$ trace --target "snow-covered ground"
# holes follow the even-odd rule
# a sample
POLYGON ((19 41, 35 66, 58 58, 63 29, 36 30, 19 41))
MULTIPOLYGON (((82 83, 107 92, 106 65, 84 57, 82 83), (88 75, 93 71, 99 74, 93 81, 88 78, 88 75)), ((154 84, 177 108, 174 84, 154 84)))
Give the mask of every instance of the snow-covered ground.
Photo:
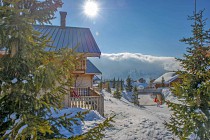
MULTIPOLYGON (((120 100, 116 99, 112 97, 112 94, 105 92, 104 91, 105 100, 104 105, 105 103, 105 115, 109 116, 112 114, 116 114, 115 120, 114 127, 110 128, 105 131, 105 136, 104 140, 167 140, 176 139, 165 127, 163 123, 166 121, 168 121, 170 116, 170 112, 166 105, 161 105, 161 107, 158 107, 154 104, 147 105, 152 102, 154 100, 150 99, 150 95, 145 95, 143 99, 147 102, 146 100, 149 100, 147 104, 143 106, 142 104, 140 107, 135 106, 126 99, 130 99, 129 98, 125 99, 127 93, 125 91, 123 94, 123 98, 120 100)), ((140 99, 140 103, 141 105, 141 101, 140 99)))
MULTIPOLYGON (((150 95, 140 95, 140 106, 135 106, 131 103, 132 93, 127 92, 123 92, 121 100, 114 98, 113 99, 113 95, 103 90, 105 110, 105 117, 116 115, 114 119, 113 127, 107 128, 105 132, 105 136, 102 140, 165 140, 178 139, 173 136, 171 132, 166 129, 163 123, 169 120, 170 115, 170 111, 166 105, 162 105, 158 108, 150 95)), ((99 123, 103 122, 104 119, 100 114, 95 111, 90 111, 86 116, 83 122, 79 120, 80 126, 74 125, 74 134, 69 132, 63 128, 60 129, 61 132, 68 137, 81 134, 86 132, 95 126, 99 123)), ((85 111, 85 109, 75 108, 71 108, 61 110, 57 113, 53 112, 52 116, 57 117, 66 113, 72 112, 72 116, 76 114, 76 112, 85 111)), ((175 100, 175 99, 169 89, 163 89, 163 93, 166 99, 171 100, 175 100)))
MULTIPOLYGON (((74 124, 71 120, 73 131, 71 132, 61 125, 60 125, 61 127, 59 129, 60 133, 64 135, 67 138, 74 136, 80 135, 87 132, 88 131, 96 126, 100 123, 101 123, 106 119, 100 115, 97 111, 91 110, 84 116, 84 120, 82 121, 81 119, 77 118, 76 117, 77 122, 79 125, 74 124)), ((79 112, 86 112, 87 110, 88 109, 76 108, 64 108, 61 110, 54 110, 55 109, 51 108, 51 112, 50 112, 47 117, 58 118, 61 116, 67 116, 67 118, 74 118, 77 114, 79 112)), ((11 118, 11 119, 15 120, 15 124, 20 123, 21 123, 21 119, 16 119, 16 114, 14 113, 10 116, 11 118)), ((18 133, 16 137, 20 134, 21 134, 24 129, 27 129, 28 125, 27 124, 18 129, 18 133)), ((7 130, 4 135, 11 135, 12 130, 7 130)))
MULTIPOLYGON (((63 134, 67 138, 85 133, 92 128, 93 128, 98 125, 98 124, 103 122, 105 120, 97 111, 91 110, 90 110, 88 114, 86 114, 84 118, 84 122, 83 122, 79 119, 77 119, 79 125, 73 124, 73 132, 69 132, 68 130, 63 127, 62 127, 59 129, 61 134, 63 134)), ((86 109, 78 108, 65 108, 61 110, 57 112, 56 112, 52 110, 52 117, 57 118, 64 115, 64 114, 68 114, 71 113, 68 117, 68 118, 73 117, 78 114, 76 113, 78 112, 82 112, 87 111, 86 109)))

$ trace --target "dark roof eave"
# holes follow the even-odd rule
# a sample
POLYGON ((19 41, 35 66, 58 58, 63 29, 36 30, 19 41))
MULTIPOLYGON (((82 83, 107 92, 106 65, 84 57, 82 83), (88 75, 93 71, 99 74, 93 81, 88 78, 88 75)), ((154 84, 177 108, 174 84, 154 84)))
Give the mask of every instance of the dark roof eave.
POLYGON ((99 57, 100 59, 101 53, 82 53, 80 54, 84 54, 85 57, 99 57))
POLYGON ((86 73, 84 74, 96 75, 102 75, 102 73, 86 73))
POLYGON ((95 74, 93 75, 98 74, 102 74, 102 73, 91 61, 87 59, 86 64, 87 65, 86 74, 95 74))

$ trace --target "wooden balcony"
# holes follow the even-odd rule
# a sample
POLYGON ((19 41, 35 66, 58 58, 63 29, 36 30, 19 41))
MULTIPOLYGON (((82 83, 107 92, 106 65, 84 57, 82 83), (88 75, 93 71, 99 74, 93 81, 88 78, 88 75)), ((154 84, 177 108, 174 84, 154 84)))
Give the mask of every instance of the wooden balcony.
POLYGON ((75 71, 73 73, 77 74, 81 74, 85 73, 86 69, 86 59, 84 59, 80 61, 79 62, 76 66, 75 71))
POLYGON ((0 58, 2 58, 5 54, 9 54, 5 52, 7 51, 1 51, 0 49, 0 58))
POLYGON ((67 106, 70 107, 83 108, 91 110, 95 110, 99 112, 103 117, 104 115, 104 99, 103 95, 102 95, 96 91, 90 88, 72 88, 70 93, 68 97, 68 101, 67 106))

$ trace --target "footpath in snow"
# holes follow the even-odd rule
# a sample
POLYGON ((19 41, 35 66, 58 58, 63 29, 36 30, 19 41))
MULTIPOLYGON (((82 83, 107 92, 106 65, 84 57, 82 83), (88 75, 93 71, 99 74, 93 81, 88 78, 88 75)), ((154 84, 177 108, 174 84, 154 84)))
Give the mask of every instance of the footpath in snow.
MULTIPOLYGON (((120 100, 113 98, 112 94, 108 93, 104 91, 103 94, 104 94, 105 102, 104 101, 105 107, 105 114, 106 116, 110 116, 115 114, 116 116, 114 119, 115 123, 113 123, 113 127, 109 128, 105 131, 105 138, 102 139, 105 140, 167 140, 176 139, 165 127, 163 123, 166 121, 168 121, 170 116, 170 112, 167 106, 163 105, 160 107, 155 106, 157 105, 149 105, 141 106, 139 107, 135 106, 124 98, 124 97, 120 100)), ((144 96, 144 101, 147 102, 146 100, 151 103, 151 99, 149 99, 149 96, 144 96)))
MULTIPOLYGON (((177 139, 165 127, 163 123, 169 120, 170 112, 166 105, 161 105, 161 107, 157 107, 154 103, 150 95, 140 95, 140 102, 141 106, 136 106, 131 103, 131 93, 123 92, 121 100, 114 98, 113 95, 107 92, 103 91, 104 101, 105 117, 116 115, 114 119, 113 127, 107 128, 105 131, 105 136, 102 140, 168 140, 177 139)), ((73 133, 70 132, 63 127, 59 129, 61 133, 66 136, 66 138, 82 134, 86 132, 100 123, 102 123, 105 119, 96 111, 91 110, 87 115, 85 115, 84 121, 78 120, 79 125, 73 124, 73 133)), ((57 112, 52 110, 51 116, 55 118, 71 113, 68 117, 76 116, 77 112, 81 112, 86 111, 86 109, 78 108, 65 108, 57 112)), ((170 100, 176 101, 175 96, 174 98, 170 91, 166 89, 163 93, 165 97, 170 100)))

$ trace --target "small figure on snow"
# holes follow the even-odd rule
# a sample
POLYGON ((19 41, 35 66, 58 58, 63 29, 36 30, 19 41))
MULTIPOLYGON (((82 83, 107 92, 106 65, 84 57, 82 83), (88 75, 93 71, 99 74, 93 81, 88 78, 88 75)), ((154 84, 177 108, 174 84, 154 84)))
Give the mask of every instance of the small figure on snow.
POLYGON ((157 95, 154 99, 154 103, 155 101, 157 103, 157 107, 160 107, 161 102, 158 100, 157 95))

